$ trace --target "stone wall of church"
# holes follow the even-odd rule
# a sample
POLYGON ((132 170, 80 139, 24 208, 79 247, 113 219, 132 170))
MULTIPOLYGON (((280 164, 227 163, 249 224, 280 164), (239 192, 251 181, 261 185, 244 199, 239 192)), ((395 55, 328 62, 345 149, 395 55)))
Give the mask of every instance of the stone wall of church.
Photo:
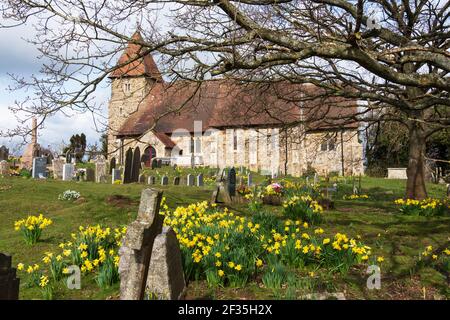
MULTIPOLYGON (((115 139, 115 135, 129 117, 131 115, 141 108, 145 107, 144 98, 146 98, 151 87, 154 83, 153 80, 142 77, 113 78, 111 85, 111 97, 109 101, 108 112, 108 153, 112 153, 116 154, 121 143, 115 139)), ((153 97, 147 97, 150 99, 153 97)))

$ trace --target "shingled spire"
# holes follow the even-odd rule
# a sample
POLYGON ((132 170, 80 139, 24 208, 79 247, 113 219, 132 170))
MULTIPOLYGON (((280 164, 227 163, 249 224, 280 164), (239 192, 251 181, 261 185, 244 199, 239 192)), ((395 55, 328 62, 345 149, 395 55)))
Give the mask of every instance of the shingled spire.
POLYGON ((132 37, 132 41, 129 42, 127 47, 124 52, 119 59, 117 65, 121 65, 121 67, 112 72, 109 76, 109 78, 134 77, 138 77, 143 76, 148 77, 154 80, 159 82, 163 82, 163 80, 156 64, 152 56, 148 54, 143 57, 136 59, 143 50, 146 50, 142 46, 134 42, 144 41, 139 31, 136 31, 132 37))

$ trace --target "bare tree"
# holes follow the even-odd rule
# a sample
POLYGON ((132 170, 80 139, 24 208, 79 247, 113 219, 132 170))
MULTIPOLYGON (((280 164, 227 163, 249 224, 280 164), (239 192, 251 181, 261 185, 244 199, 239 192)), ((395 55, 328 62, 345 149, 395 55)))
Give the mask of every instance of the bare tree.
POLYGON ((31 21, 36 26, 37 38, 32 40, 49 62, 42 69, 40 75, 27 79, 16 78, 18 88, 32 87, 39 92, 38 98, 16 106, 16 110, 40 113, 43 117, 69 109, 94 111, 90 99, 97 86, 113 71, 121 66, 115 66, 116 54, 130 41, 142 46, 142 56, 152 52, 159 52, 164 58, 166 69, 173 77, 202 81, 209 77, 226 77, 247 82, 270 83, 285 81, 296 83, 312 83, 322 88, 319 96, 335 96, 360 99, 368 102, 367 107, 348 117, 348 121, 362 120, 370 125, 385 121, 395 121, 406 127, 409 133, 409 157, 406 197, 423 198, 427 196, 424 175, 425 143, 428 137, 450 125, 449 73, 450 69, 449 44, 449 1, 403 0, 237 0, 120 0, 5 0, 0 6, 6 28, 31 21), (136 21, 141 27, 145 40, 131 40, 132 30, 126 26, 136 21), (166 18, 157 20, 164 14, 166 18))

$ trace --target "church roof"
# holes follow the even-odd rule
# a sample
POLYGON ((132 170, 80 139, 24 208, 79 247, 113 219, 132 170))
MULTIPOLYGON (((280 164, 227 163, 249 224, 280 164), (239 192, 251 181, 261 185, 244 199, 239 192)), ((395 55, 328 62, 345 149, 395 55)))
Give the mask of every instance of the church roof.
POLYGON ((202 131, 212 128, 220 129, 238 127, 280 127, 301 122, 305 122, 308 130, 329 130, 343 127, 348 128, 357 128, 359 123, 355 120, 350 120, 357 111, 357 101, 336 97, 321 98, 318 87, 308 84, 295 84, 284 82, 272 84, 247 84, 226 80, 211 80, 198 83, 181 81, 173 83, 155 83, 146 98, 145 102, 139 110, 129 117, 116 136, 132 136, 141 135, 151 129, 156 133, 164 133, 166 137, 178 129, 194 132, 194 121, 202 121, 202 131), (315 97, 310 99, 304 97, 315 97))
POLYGON ((142 76, 146 76, 152 78, 157 81, 163 81, 162 77, 158 68, 153 58, 149 53, 143 57, 139 57, 142 55, 142 46, 135 42, 142 42, 144 41, 139 31, 136 31, 133 35, 127 47, 121 56, 118 61, 117 66, 122 66, 110 73, 109 78, 132 77, 142 76))

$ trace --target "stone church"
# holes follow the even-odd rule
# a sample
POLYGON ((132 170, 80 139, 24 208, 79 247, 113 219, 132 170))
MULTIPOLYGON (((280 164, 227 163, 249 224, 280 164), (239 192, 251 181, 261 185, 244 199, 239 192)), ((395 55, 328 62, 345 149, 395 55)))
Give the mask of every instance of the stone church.
MULTIPOLYGON (((111 97, 109 105, 108 152, 111 164, 122 165, 129 161, 145 166, 151 166, 152 160, 157 159, 166 164, 181 166, 208 166, 213 168, 236 167, 242 166, 266 174, 290 174, 294 176, 302 175, 306 170, 315 169, 320 175, 335 172, 341 174, 358 174, 363 172, 364 142, 360 134, 361 124, 353 117, 361 107, 359 101, 340 98, 321 98, 320 89, 311 84, 296 84, 284 82, 272 83, 246 83, 230 80, 210 80, 199 83, 190 81, 165 82, 151 54, 138 59, 141 46, 131 41, 117 63, 118 68, 109 75, 111 82, 111 97)), ((143 39, 137 31, 132 38, 137 41, 143 39)))

